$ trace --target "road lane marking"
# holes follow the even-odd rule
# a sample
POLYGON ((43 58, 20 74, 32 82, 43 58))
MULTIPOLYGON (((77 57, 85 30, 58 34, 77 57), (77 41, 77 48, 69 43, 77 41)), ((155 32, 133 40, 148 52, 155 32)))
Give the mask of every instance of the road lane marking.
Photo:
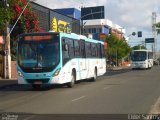
POLYGON ((150 114, 159 114, 160 112, 160 96, 154 105, 152 105, 150 112, 150 114))
POLYGON ((78 98, 72 100, 72 102, 85 98, 87 96, 82 96, 78 98))
POLYGON ((105 90, 111 88, 111 86, 107 86, 107 87, 102 88, 105 90))

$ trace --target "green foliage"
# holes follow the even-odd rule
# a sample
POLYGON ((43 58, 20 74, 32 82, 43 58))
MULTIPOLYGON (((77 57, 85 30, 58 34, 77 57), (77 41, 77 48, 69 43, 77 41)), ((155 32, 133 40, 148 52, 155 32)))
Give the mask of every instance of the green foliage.
POLYGON ((111 36, 107 36, 106 41, 107 39, 108 46, 106 50, 106 51, 108 58, 108 59, 116 61, 114 60, 116 60, 116 55, 119 61, 120 60, 125 57, 130 53, 131 49, 127 42, 123 39, 119 39, 115 36, 113 35, 109 35, 111 36))
POLYGON ((13 13, 9 7, 4 6, 3 7, 1 3, 0 8, 0 35, 4 34, 5 29, 5 25, 6 21, 9 21, 10 22, 13 16, 13 13))
POLYGON ((137 45, 133 47, 132 46, 132 50, 137 50, 142 49, 146 49, 146 47, 142 45, 137 45))
POLYGON ((156 27, 159 28, 158 30, 157 28, 157 35, 158 34, 160 34, 160 26, 160 22, 159 21, 156 25, 156 27))
POLYGON ((38 17, 33 11, 29 3, 28 5, 27 5, 28 1, 26 0, 9 0, 7 1, 9 6, 8 7, 4 4, 0 4, 0 35, 4 35, 5 27, 5 25, 6 21, 10 23, 10 26, 8 27, 13 27, 13 26, 18 18, 22 11, 25 7, 27 4, 26 10, 25 8, 24 12, 20 18, 18 22, 12 32, 10 36, 11 40, 11 53, 12 59, 15 59, 16 54, 17 44, 18 35, 24 33, 35 32, 42 31, 42 30, 39 25, 39 22, 38 17))

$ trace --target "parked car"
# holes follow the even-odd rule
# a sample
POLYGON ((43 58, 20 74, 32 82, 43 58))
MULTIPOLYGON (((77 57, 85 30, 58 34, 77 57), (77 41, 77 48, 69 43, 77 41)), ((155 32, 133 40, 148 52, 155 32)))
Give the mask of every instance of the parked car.
POLYGON ((159 65, 160 64, 160 60, 158 59, 156 59, 153 61, 154 65, 159 65))

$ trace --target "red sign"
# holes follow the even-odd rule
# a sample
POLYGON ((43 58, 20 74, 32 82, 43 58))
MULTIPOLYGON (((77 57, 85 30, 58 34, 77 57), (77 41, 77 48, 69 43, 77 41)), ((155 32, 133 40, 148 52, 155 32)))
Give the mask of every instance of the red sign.
POLYGON ((107 36, 105 35, 107 34, 102 33, 100 34, 99 35, 100 39, 105 40, 107 36))
POLYGON ((107 42, 104 42, 104 48, 107 48, 108 44, 107 42))
POLYGON ((0 36, 0 44, 4 44, 4 41, 3 36, 0 36))

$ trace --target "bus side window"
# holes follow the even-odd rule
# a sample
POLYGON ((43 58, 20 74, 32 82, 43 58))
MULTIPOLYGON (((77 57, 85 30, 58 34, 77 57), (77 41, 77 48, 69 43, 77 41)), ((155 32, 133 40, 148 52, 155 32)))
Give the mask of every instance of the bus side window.
POLYGON ((92 56, 94 59, 96 57, 97 53, 97 48, 95 43, 91 43, 92 56))
POLYGON ((101 44, 101 57, 104 58, 105 56, 104 49, 104 45, 101 44))
POLYGON ((89 42, 85 42, 86 53, 86 57, 89 58, 91 57, 91 43, 89 42))
POLYGON ((62 43, 62 52, 63 62, 63 66, 69 59, 69 52, 67 51, 70 51, 66 49, 67 45, 69 50, 69 47, 67 43, 67 40, 63 38, 62 43))
POLYGON ((82 40, 80 42, 80 54, 82 55, 79 55, 83 58, 87 57, 86 56, 85 47, 85 42, 86 41, 82 40))
POLYGON ((74 58, 74 49, 73 40, 72 39, 68 39, 67 42, 68 42, 69 52, 69 56, 70 60, 72 58, 74 58))
POLYGON ((98 53, 97 51, 97 57, 100 58, 102 57, 101 50, 101 44, 99 42, 97 45, 97 49, 98 53))

